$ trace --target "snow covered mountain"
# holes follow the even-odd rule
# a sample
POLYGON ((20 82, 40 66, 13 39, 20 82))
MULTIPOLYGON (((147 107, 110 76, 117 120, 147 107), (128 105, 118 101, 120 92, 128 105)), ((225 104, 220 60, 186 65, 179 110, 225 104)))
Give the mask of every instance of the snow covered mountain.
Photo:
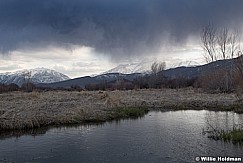
POLYGON ((8 84, 13 83, 14 83, 20 86, 25 82, 26 78, 28 78, 30 77, 31 82, 36 84, 39 83, 49 83, 58 82, 71 79, 69 77, 63 74, 56 71, 44 68, 37 68, 35 69, 23 70, 14 72, 0 73, 0 83, 8 84))
MULTIPOLYGON (((122 64, 118 65, 118 66, 103 73, 101 74, 116 73, 128 74, 137 73, 149 73, 151 70, 151 65, 155 62, 160 62, 156 59, 152 59, 154 60, 149 60, 136 63, 122 64)), ((182 62, 175 63, 167 65, 166 64, 166 69, 170 68, 183 67, 181 66, 188 67, 194 67, 199 65, 199 63, 192 61, 184 61, 182 62)))
POLYGON ((137 73, 149 73, 151 68, 151 65, 157 60, 151 60, 149 61, 144 61, 136 63, 122 64, 118 65, 118 66, 103 73, 101 74, 116 73, 128 74, 137 73))

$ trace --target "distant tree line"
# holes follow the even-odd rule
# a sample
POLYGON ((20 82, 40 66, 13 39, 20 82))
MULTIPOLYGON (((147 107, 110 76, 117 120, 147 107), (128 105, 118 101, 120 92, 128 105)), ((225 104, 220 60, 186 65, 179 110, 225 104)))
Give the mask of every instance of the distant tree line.
POLYGON ((0 84, 0 93, 6 92, 17 91, 19 90, 19 86, 15 84, 11 83, 13 84, 7 84, 9 85, 4 84, 0 84))
POLYGON ((38 89, 37 88, 33 83, 25 83, 20 87, 16 84, 12 83, 10 84, 0 84, 0 93, 8 92, 19 91, 27 92, 31 92, 38 89))

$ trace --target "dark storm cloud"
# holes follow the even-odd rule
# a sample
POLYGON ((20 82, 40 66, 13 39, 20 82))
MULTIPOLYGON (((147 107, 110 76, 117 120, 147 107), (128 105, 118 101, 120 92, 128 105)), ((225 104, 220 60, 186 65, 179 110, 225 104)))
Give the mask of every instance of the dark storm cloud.
POLYGON ((141 54, 158 49, 161 45, 165 45, 181 44, 186 41, 187 37, 193 35, 197 35, 201 28, 210 21, 217 26, 225 26, 240 27, 243 14, 243 0, 45 0, 41 1, 33 0, 0 0, 0 48, 3 53, 9 52, 23 48, 44 48, 49 45, 67 47, 70 45, 80 45, 92 47, 98 52, 115 56, 125 56, 141 54))

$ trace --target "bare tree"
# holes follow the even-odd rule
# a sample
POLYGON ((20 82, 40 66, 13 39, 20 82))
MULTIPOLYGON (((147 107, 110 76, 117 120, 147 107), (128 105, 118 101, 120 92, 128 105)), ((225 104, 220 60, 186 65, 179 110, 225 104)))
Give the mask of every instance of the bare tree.
POLYGON ((217 34, 217 45, 219 49, 219 53, 221 54, 221 59, 234 58, 236 52, 239 47, 239 42, 237 36, 238 38, 237 32, 233 31, 229 31, 228 28, 224 28, 218 33, 217 34))
POLYGON ((166 63, 164 62, 154 62, 151 66, 152 75, 150 76, 149 81, 149 87, 152 88, 159 88, 161 87, 164 80, 164 76, 162 72, 164 69, 165 71, 166 63))
POLYGON ((238 37, 238 32, 234 31, 236 32, 232 32, 230 36, 229 42, 230 54, 231 59, 235 57, 237 50, 239 50, 240 46, 240 41, 238 37))
POLYGON ((158 64, 159 63, 155 62, 151 65, 151 68, 152 74, 157 74, 158 64))
POLYGON ((227 55, 229 51, 229 43, 231 39, 228 30, 228 28, 224 28, 218 33, 217 38, 217 43, 219 47, 219 50, 221 54, 221 58, 223 59, 226 59, 227 57, 227 55))
POLYGON ((34 88, 34 85, 31 81, 31 71, 28 71, 22 74, 22 75, 24 79, 24 82, 21 87, 24 91, 28 92, 32 92, 34 88))
POLYGON ((216 30, 212 25, 213 24, 209 24, 203 28, 201 35, 202 48, 203 48, 205 52, 204 56, 206 60, 207 63, 212 62, 216 60, 217 60, 216 51, 215 51, 217 39, 216 30))
MULTIPOLYGON (((229 29, 225 27, 221 29, 217 28, 215 28, 210 24, 209 24, 203 28, 201 35, 202 48, 203 48, 205 52, 204 56, 207 62, 212 62, 217 60, 218 59, 222 59, 224 60, 229 58, 233 59, 236 55, 236 52, 240 50, 240 40, 238 40, 238 37, 237 32, 230 30, 229 29)), ((207 85, 206 86, 211 89, 217 89, 222 90, 225 92, 229 92, 233 89, 234 75, 235 68, 234 63, 238 68, 237 67, 239 75, 243 77, 243 64, 242 65, 241 67, 241 62, 243 63, 243 61, 238 52, 238 58, 236 59, 236 63, 232 62, 231 61, 231 65, 230 69, 228 68, 223 68, 220 70, 214 70, 215 73, 211 73, 215 76, 215 81, 211 79, 211 84, 207 85)), ((206 82, 206 80, 203 81, 206 82)))
POLYGON ((166 63, 165 62, 161 62, 157 63, 159 62, 154 62, 151 66, 151 70, 154 75, 156 75, 160 72, 164 70, 165 70, 166 66, 166 63))
POLYGON ((204 50, 205 51, 204 56, 205 58, 208 63, 211 62, 218 60, 216 59, 221 59, 234 58, 239 47, 239 45, 238 36, 236 31, 232 31, 225 27, 220 30, 219 30, 210 24, 209 24, 203 28, 201 35, 201 39, 202 47, 204 50))
MULTIPOLYGON (((225 60, 225 59, 229 58, 233 59, 234 58, 237 47, 237 41, 236 37, 237 37, 236 33, 228 30, 228 28, 224 28, 218 32, 217 35, 217 47, 219 50, 219 52, 221 59, 225 60)), ((225 91, 230 91, 233 87, 233 62, 231 62, 231 66, 230 69, 225 69, 224 72, 224 78, 222 78, 222 81, 224 85, 225 91)))

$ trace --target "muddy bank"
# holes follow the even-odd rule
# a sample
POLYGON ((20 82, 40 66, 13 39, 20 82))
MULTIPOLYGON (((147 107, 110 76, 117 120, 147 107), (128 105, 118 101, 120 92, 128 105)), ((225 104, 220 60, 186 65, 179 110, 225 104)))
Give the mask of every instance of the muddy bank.
POLYGON ((85 91, 79 92, 57 91, 24 93, 22 92, 15 92, 0 94, 0 130, 10 130, 43 127, 41 126, 68 124, 72 124, 84 122, 100 122, 113 119, 141 116, 147 112, 145 108, 165 110, 175 110, 188 109, 199 110, 203 109, 225 111, 234 111, 239 113, 243 112, 243 106, 237 102, 234 94, 207 94, 191 89, 180 89, 178 90, 166 89, 154 90, 110 91, 97 91, 91 92, 85 91))

